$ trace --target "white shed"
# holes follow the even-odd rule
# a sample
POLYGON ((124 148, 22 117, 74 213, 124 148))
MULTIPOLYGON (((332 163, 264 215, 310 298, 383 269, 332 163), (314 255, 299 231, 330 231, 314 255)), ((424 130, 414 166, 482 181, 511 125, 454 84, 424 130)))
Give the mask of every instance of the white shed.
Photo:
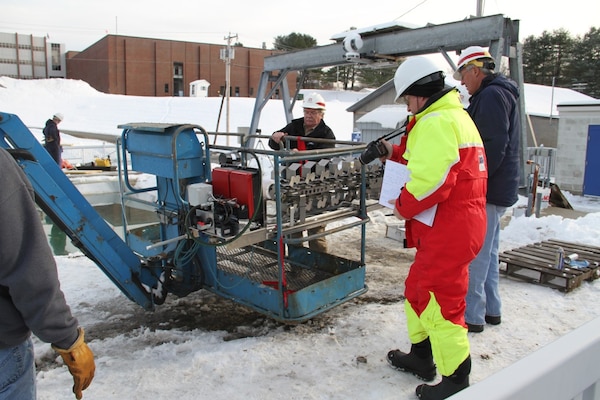
POLYGON ((558 152, 556 162, 556 182, 562 190, 567 190, 579 194, 600 196, 600 157, 597 157, 600 153, 600 100, 575 103, 558 103, 558 111, 560 115, 558 135, 558 152))
POLYGON ((190 82, 189 86, 190 90, 189 89, 190 97, 208 97, 208 91, 210 84, 209 82, 203 79, 199 79, 201 80, 197 80, 190 82))

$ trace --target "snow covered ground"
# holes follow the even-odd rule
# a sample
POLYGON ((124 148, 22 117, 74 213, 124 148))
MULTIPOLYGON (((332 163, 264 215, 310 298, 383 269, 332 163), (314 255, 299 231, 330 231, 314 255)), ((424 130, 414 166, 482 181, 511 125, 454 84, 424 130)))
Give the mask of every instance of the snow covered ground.
MULTIPOLYGON (((62 288, 75 315, 86 329, 90 347, 95 352, 97 367, 95 380, 84 394, 85 399, 279 399, 414 399, 414 387, 421 383, 414 377, 389 368, 384 358, 389 349, 409 349, 402 298, 404 280, 414 253, 386 235, 387 224, 395 222, 393 217, 379 210, 373 212, 367 230, 367 293, 303 324, 283 325, 202 290, 183 298, 171 297, 154 312, 147 312, 126 298, 90 260, 78 253, 56 257, 62 288)), ((119 134, 118 124, 130 122, 185 122, 201 124, 212 131, 218 111, 217 99, 181 98, 135 98, 97 93, 82 82, 62 81, 17 81, 0 77, 0 111, 18 114, 28 126, 40 126, 56 111, 66 115, 59 128, 119 134)), ((472 384, 480 381, 600 315, 597 303, 600 293, 600 280, 586 281, 578 288, 568 293, 503 277, 500 282, 503 305, 502 325, 488 326, 482 334, 469 334, 473 357, 472 384)), ((566 194, 575 209, 589 213, 574 220, 554 215, 542 217, 510 217, 501 235, 501 251, 552 238, 598 246, 600 242, 600 200, 566 194)), ((38 399, 72 399, 70 374, 50 346, 35 339, 37 369, 38 399)), ((326 120, 342 138, 352 132, 352 116, 344 110, 354 101, 330 100, 326 120)), ((357 253, 356 231, 347 230, 328 237, 331 249, 350 258, 357 253)), ((249 126, 253 100, 233 98, 231 127, 249 126)), ((263 132, 271 132, 285 124, 280 104, 274 104, 263 111, 263 132)))

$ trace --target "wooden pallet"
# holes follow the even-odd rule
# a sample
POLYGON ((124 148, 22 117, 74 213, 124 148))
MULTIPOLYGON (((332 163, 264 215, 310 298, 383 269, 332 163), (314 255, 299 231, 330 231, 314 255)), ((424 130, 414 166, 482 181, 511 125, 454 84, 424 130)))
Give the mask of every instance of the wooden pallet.
POLYGON ((500 265, 500 272, 506 275, 537 284, 568 292, 581 285, 582 281, 586 280, 590 281, 600 277, 600 247, 555 240, 549 240, 506 251, 499 255, 500 265), (570 268, 566 263, 562 270, 555 268, 557 248, 562 246, 566 256, 575 253, 579 255, 578 260, 587 260, 590 265, 586 268, 570 268))

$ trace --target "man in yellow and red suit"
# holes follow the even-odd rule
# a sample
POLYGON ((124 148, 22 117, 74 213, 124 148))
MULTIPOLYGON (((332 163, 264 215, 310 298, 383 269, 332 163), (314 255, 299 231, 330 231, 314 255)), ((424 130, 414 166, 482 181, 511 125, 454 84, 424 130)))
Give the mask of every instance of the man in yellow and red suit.
POLYGON ((485 151, 478 130, 461 104, 458 91, 454 88, 445 88, 443 72, 429 58, 414 57, 406 60, 395 73, 396 100, 404 101, 410 114, 406 136, 399 147, 384 141, 388 154, 385 158, 406 164, 410 177, 395 203, 394 214, 405 221, 408 247, 416 247, 417 251, 405 283, 405 308, 409 338, 412 344, 409 354, 395 349, 388 353, 388 361, 392 367, 415 375, 422 380, 431 381, 436 377, 436 365, 443 378, 437 385, 419 385, 415 391, 420 399, 433 400, 444 399, 469 386, 469 376, 471 368, 470 348, 464 316, 469 264, 477 255, 483 243, 486 230, 486 213, 485 209, 487 177, 485 151), (436 206, 433 222, 430 226, 415 219, 422 212, 436 206))

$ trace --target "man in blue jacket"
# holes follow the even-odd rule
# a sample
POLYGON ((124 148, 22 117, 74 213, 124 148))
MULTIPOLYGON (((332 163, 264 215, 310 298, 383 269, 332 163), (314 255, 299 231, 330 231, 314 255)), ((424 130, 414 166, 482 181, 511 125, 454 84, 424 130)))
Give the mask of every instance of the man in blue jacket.
POLYGON ((60 132, 58 128, 58 124, 64 119, 63 115, 60 113, 55 113, 52 118, 47 120, 45 127, 43 130, 44 138, 44 146, 48 152, 56 162, 60 169, 62 166, 62 161, 61 156, 62 150, 60 140, 60 132))
POLYGON ((500 228, 500 220, 508 208, 518 200, 519 172, 519 142, 521 133, 519 103, 519 91, 516 83, 495 71, 495 63, 490 53, 480 46, 471 46, 461 52, 457 70, 454 74, 454 78, 461 81, 471 96, 468 111, 476 125, 482 138, 486 153, 488 172, 487 198, 486 202, 487 226, 485 242, 478 255, 469 267, 469 283, 465 320, 470 332, 483 332, 485 323, 496 325, 501 323, 501 301, 498 287, 499 275, 499 264, 498 255, 500 228))

